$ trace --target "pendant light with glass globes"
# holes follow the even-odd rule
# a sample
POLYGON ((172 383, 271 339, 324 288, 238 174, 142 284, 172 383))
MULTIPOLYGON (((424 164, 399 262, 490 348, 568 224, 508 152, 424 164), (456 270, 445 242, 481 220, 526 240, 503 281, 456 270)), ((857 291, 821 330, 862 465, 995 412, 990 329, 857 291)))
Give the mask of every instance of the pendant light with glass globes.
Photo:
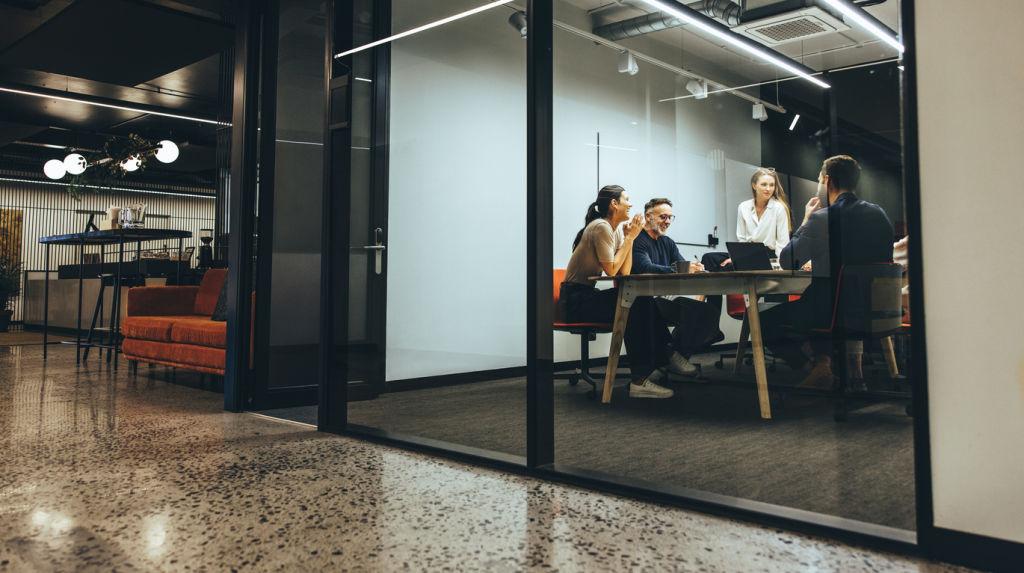
MULTIPOLYGON (((67 174, 75 176, 83 174, 91 166, 98 166, 110 163, 114 159, 109 157, 90 162, 81 153, 71 152, 63 160, 55 159, 48 160, 43 167, 44 174, 51 180, 60 180, 67 174)), ((152 148, 144 150, 141 154, 137 154, 130 156, 119 163, 116 167, 126 173, 136 172, 141 166, 143 161, 142 154, 151 155, 162 163, 168 164, 174 162, 180 155, 179 145, 170 140, 162 140, 152 148)))

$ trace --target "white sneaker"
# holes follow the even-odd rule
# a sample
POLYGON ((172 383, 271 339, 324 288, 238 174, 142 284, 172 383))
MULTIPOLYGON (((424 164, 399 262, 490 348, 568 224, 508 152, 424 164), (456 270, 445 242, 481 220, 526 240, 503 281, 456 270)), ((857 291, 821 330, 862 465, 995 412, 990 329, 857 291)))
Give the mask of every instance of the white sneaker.
POLYGON ((687 376, 692 376, 698 374, 698 368, 684 357, 676 352, 673 352, 669 359, 669 363, 668 366, 671 373, 687 376))
POLYGON ((673 390, 657 385, 648 378, 641 383, 630 383, 629 388, 629 398, 647 398, 661 399, 673 397, 674 393, 673 390))

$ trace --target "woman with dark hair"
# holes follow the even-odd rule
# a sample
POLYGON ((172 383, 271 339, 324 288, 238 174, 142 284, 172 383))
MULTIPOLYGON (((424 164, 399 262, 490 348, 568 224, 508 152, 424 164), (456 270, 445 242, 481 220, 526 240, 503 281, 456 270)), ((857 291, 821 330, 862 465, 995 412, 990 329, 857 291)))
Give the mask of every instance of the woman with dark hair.
MULTIPOLYGON (((608 185, 600 190, 596 199, 587 209, 584 227, 576 236, 560 295, 568 322, 590 322, 613 323, 616 310, 617 289, 596 289, 596 283, 589 277, 602 275, 621 276, 631 274, 633 242, 644 228, 644 217, 640 213, 630 218, 629 211, 631 207, 628 194, 620 185, 608 185)), ((673 391, 655 383, 665 375, 659 367, 667 364, 670 370, 683 372, 676 364, 682 357, 675 353, 669 356, 671 337, 666 325, 650 297, 639 297, 631 308, 624 338, 633 380, 629 387, 629 397, 646 398, 670 398, 673 391)))

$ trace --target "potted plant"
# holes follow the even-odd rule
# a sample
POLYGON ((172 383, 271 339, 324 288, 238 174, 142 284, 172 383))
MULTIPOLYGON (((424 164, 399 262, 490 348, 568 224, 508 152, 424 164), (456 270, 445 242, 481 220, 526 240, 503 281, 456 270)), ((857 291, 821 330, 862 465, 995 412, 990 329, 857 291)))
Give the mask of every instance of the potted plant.
POLYGON ((8 255, 0 254, 0 332, 7 332, 13 312, 9 307, 13 298, 17 296, 20 292, 21 270, 21 266, 20 262, 16 262, 14 258, 8 255))

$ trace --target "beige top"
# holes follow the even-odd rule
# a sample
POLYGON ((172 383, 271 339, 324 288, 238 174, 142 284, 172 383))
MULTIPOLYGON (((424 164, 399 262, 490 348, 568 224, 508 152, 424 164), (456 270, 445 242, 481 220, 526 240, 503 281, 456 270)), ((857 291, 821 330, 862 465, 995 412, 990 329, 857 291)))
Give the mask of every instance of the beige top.
POLYGON ((587 279, 591 276, 598 276, 603 274, 602 262, 610 263, 614 261, 615 254, 624 243, 624 236, 621 226, 617 229, 613 230, 609 222, 603 218, 599 218, 588 224, 584 231, 580 242, 573 252, 566 269, 565 282, 571 282, 591 286, 595 286, 595 281, 587 279))

